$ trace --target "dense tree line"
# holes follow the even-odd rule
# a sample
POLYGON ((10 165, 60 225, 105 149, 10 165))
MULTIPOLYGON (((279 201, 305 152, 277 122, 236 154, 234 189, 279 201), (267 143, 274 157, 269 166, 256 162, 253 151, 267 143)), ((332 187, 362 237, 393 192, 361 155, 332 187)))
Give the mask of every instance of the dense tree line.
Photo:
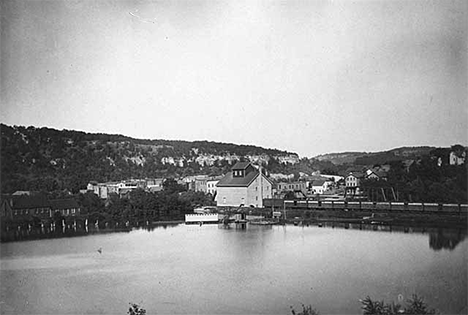
POLYGON ((234 154, 241 157, 250 154, 259 154, 273 155, 290 153, 284 151, 269 149, 248 145, 240 145, 203 141, 190 142, 186 141, 134 139, 120 135, 96 134, 66 130, 61 131, 49 128, 41 128, 16 126, 12 127, 1 124, 1 172, 2 176, 1 187, 2 192, 10 193, 19 190, 42 190, 47 191, 67 189, 76 192, 86 187, 87 183, 92 180, 100 182, 121 180, 129 178, 146 178, 208 174, 218 175, 229 171, 231 166, 225 161, 219 161, 213 165, 199 165, 196 161, 187 162, 184 166, 164 164, 160 161, 164 157, 185 157, 189 159, 196 157, 200 154, 234 154))
POLYGON ((212 196, 201 192, 187 191, 185 186, 178 184, 174 179, 167 179, 163 184, 164 188, 161 192, 152 192, 152 193, 139 189, 129 192, 126 196, 121 197, 116 194, 111 194, 107 200, 103 200, 91 192, 79 195, 79 202, 87 214, 93 218, 100 218, 104 220, 131 221, 146 221, 175 220, 184 220, 185 213, 193 213, 194 208, 201 205, 213 205, 213 200, 212 196))
POLYGON ((363 182, 363 189, 368 190, 371 188, 393 188, 398 195, 399 201, 415 202, 454 203, 468 203, 468 188, 467 184, 468 172, 466 163, 460 165, 438 164, 438 159, 433 156, 425 156, 407 167, 400 161, 396 161, 389 163, 391 167, 386 181, 375 181, 369 180, 363 182))

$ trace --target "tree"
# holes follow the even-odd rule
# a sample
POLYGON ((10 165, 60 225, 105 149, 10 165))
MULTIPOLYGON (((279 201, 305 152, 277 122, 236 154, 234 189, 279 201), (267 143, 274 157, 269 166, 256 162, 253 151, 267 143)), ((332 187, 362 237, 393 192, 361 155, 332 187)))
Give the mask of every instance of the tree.
POLYGON ((186 190, 185 186, 180 184, 178 184, 176 180, 172 178, 167 178, 163 183, 163 190, 167 193, 171 194, 172 193, 178 193, 186 190))
POLYGON ((144 315, 146 314, 146 310, 140 307, 138 304, 134 303, 129 303, 130 305, 129 309, 127 313, 127 314, 132 315, 144 315))
POLYGON ((296 199, 295 193, 292 191, 287 191, 283 199, 288 200, 292 200, 296 199))

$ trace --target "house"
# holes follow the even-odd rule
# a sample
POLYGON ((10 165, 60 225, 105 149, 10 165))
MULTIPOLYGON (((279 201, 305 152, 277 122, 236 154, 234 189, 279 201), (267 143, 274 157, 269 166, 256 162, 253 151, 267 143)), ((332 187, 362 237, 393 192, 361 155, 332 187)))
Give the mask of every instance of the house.
POLYGON ((344 180, 344 177, 343 176, 333 175, 320 174, 320 176, 326 178, 335 182, 336 183, 337 183, 341 180, 344 180))
POLYGON ((197 191, 201 191, 205 193, 207 193, 207 187, 208 175, 196 175, 194 176, 188 176, 184 178, 184 182, 186 183, 187 187, 188 190, 197 191))
POLYGON ((307 194, 307 183, 298 181, 297 182, 293 182, 281 181, 283 182, 278 182, 276 185, 276 189, 275 194, 278 195, 282 195, 287 192, 290 191, 299 191, 303 193, 304 195, 307 194))
POLYGON ((45 195, 41 194, 35 194, 33 195, 14 195, 1 199, 3 199, 1 207, 1 215, 7 218, 13 219, 14 218, 24 218, 30 216, 35 216, 41 218, 48 218, 52 216, 52 210, 49 201, 45 195))
POLYGON ((380 180, 380 176, 374 171, 370 169, 366 171, 366 173, 365 178, 369 180, 380 180))
POLYGON ((63 216, 75 216, 80 215, 81 211, 81 209, 75 199, 58 199, 56 200, 50 200, 51 210, 52 208, 52 213, 54 213, 58 212, 63 216))
POLYGON ((217 185, 219 181, 219 179, 212 179, 207 181, 207 193, 211 194, 213 197, 216 194, 217 190, 217 185))
POLYGON ((13 213, 9 198, 11 196, 2 195, 0 207, 0 218, 3 220, 9 218, 7 219, 12 219, 13 217, 13 213))
POLYGON ((360 181, 364 178, 364 174, 361 172, 350 172, 348 176, 346 176, 345 181, 345 186, 348 187, 359 187, 360 185, 360 181))
POLYGON ((327 190, 330 183, 329 181, 322 179, 318 179, 320 180, 315 180, 310 184, 310 188, 311 188, 313 194, 322 194, 327 190))
MULTIPOLYGON (((148 180, 125 180, 118 182, 108 182, 104 183, 90 182, 87 186, 87 190, 91 191, 102 199, 107 199, 110 194, 117 194, 120 196, 125 195, 130 192, 136 189, 148 189, 148 180)), ((158 191, 162 189, 152 187, 154 191, 158 191)), ((155 180, 150 182, 158 184, 155 180)))
POLYGON ((248 206, 263 207, 263 198, 272 198, 272 183, 263 173, 261 174, 250 162, 238 162, 232 167, 232 171, 227 173, 217 184, 217 193, 216 198, 217 206, 227 206, 236 207, 242 204, 248 206))
POLYGON ((196 192, 198 191, 202 192, 207 193, 207 178, 196 178, 194 181, 194 189, 196 192))
POLYGON ((345 181, 345 193, 355 195, 360 193, 360 189, 359 188, 362 180, 365 178, 365 174, 361 172, 356 172, 352 171, 346 176, 345 181))
POLYGON ((31 191, 15 191, 12 195, 16 196, 23 195, 31 195, 31 191))
POLYGON ((451 151, 449 157, 449 164, 452 165, 461 165, 465 163, 466 153, 466 151, 463 151, 460 150, 456 151, 451 151))
POLYGON ((146 190, 150 192, 155 192, 162 191, 163 189, 163 185, 164 179, 162 178, 157 178, 155 179, 147 180, 146 185, 146 190))

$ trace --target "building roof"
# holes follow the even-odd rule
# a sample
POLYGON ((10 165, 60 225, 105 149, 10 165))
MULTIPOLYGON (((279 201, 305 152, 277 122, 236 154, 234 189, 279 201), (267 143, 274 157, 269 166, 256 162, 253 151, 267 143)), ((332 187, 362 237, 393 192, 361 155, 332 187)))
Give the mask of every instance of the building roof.
POLYGON ((46 208, 50 207, 50 205, 49 201, 46 196, 41 194, 36 194, 38 195, 16 195, 11 197, 12 199, 12 208, 15 209, 21 209, 42 208, 46 208))
POLYGON ((243 177, 235 177, 233 176, 233 172, 229 172, 217 183, 217 187, 248 187, 255 179, 259 174, 259 172, 255 170, 248 173, 243 177))
POLYGON ((323 186, 323 184, 327 181, 325 180, 315 180, 312 182, 312 186, 323 186))
POLYGON ((250 164, 250 162, 237 162, 232 168, 232 170, 242 170, 247 168, 250 164))
POLYGON ((57 199, 55 200, 50 200, 50 204, 53 210, 67 209, 78 208, 80 207, 75 199, 57 199))
POLYGON ((364 173, 360 172, 350 172, 347 177, 352 176, 359 178, 363 178, 364 177, 364 173))
POLYGON ((31 195, 31 192, 29 191, 17 191, 12 194, 12 195, 16 196, 21 195, 31 195))

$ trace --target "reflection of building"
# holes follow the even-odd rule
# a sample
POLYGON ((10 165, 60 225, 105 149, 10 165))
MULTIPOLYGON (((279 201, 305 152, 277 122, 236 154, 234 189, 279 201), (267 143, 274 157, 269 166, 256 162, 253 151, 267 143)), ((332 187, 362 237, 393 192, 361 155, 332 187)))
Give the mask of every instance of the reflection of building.
POLYGON ((246 206, 263 207, 263 198, 271 198, 272 194, 272 182, 263 174, 262 174, 248 162, 238 162, 232 167, 232 171, 228 173, 218 182, 216 200, 218 206, 238 206, 242 204, 246 206))
POLYGON ((459 231, 448 231, 443 229, 439 229, 435 232, 431 232, 429 235, 429 245, 431 249, 436 250, 447 249, 452 250, 462 241, 466 238, 466 231, 463 232, 459 231))

